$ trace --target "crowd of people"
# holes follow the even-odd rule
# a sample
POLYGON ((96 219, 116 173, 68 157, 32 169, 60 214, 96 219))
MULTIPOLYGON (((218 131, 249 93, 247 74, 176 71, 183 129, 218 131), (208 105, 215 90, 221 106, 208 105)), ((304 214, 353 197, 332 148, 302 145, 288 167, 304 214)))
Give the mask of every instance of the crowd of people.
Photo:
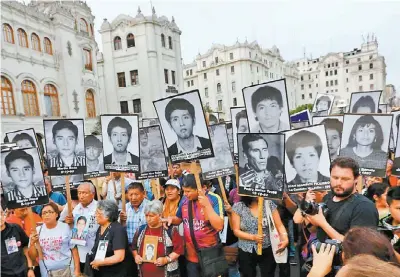
POLYGON ((400 188, 397 184, 397 179, 367 178, 363 180, 364 191, 360 192, 359 164, 352 158, 338 157, 332 161, 330 171, 330 192, 309 191, 305 193, 284 195, 282 200, 263 200, 261 210, 258 198, 238 195, 235 175, 222 177, 222 188, 217 180, 204 180, 199 176, 203 190, 198 190, 195 175, 183 171, 180 164, 173 164, 170 177, 159 179, 160 191, 156 198, 148 182, 126 177, 122 179, 119 173, 113 173, 105 179, 99 192, 90 180, 83 181, 77 189, 71 191, 72 200, 70 212, 63 193, 53 192, 49 179, 45 177, 46 189, 50 197, 50 203, 32 208, 7 209, 3 200, 1 208, 1 276, 50 276, 141 277, 216 276, 236 277, 241 276, 274 276, 278 270, 281 277, 289 276, 297 263, 301 268, 301 276, 315 277, 330 276, 379 276, 400 276, 400 188), (259 231, 258 216, 262 209, 262 235, 259 231), (279 237, 274 238, 270 233, 272 223, 279 237), (275 258, 285 253, 289 256, 284 262, 275 258), (226 227, 226 238, 221 242, 220 232, 226 227), (122 207, 122 193, 126 196, 126 206, 122 207), (259 244, 262 248, 261 256, 257 253, 259 244))

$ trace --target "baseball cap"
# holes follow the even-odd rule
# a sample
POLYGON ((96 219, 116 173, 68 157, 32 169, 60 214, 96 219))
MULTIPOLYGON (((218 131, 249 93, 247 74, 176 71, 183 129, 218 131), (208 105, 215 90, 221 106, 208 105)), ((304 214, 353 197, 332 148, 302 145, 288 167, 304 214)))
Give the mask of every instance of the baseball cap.
POLYGON ((182 189, 181 188, 179 181, 175 179, 170 179, 166 182, 165 187, 169 185, 177 187, 178 189, 182 189))

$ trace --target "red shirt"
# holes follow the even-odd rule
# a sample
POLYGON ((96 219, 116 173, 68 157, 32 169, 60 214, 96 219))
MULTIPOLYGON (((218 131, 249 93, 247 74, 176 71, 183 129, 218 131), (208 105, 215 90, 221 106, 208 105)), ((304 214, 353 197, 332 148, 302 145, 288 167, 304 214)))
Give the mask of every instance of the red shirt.
POLYGON ((43 222, 41 217, 37 214, 36 213, 32 213, 33 219, 35 226, 32 226, 31 223, 27 215, 24 219, 22 219, 18 217, 14 215, 16 214, 11 214, 6 218, 6 222, 9 223, 11 223, 19 225, 24 231, 27 235, 29 237, 31 233, 32 229, 36 230, 37 223, 41 223, 43 222))
MULTIPOLYGON (((164 267, 159 267, 152 263, 147 262, 143 262, 140 266, 141 274, 142 272, 142 277, 164 277, 165 275, 164 267)), ((151 227, 146 228, 145 235, 156 236, 160 239, 158 239, 157 254, 157 258, 164 257, 166 256, 162 234, 162 226, 158 228, 149 228, 151 227)), ((174 230, 176 231, 172 231, 172 240, 173 248, 172 252, 174 252, 180 255, 184 254, 184 243, 183 239, 179 234, 178 230, 174 230)), ((137 254, 144 258, 144 252, 143 254, 144 246, 144 239, 137 254)), ((135 249, 137 244, 137 235, 135 235, 132 248, 135 249)))

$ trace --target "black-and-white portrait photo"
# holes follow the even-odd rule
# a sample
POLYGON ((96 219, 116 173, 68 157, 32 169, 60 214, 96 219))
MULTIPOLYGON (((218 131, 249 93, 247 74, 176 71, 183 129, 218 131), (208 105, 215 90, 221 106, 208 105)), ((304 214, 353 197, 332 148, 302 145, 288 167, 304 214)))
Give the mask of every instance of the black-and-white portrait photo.
POLYGON ((228 139, 230 150, 233 156, 234 150, 234 140, 233 131, 233 127, 231 122, 227 122, 226 125, 228 139))
POLYGON ((84 137, 84 119, 62 119, 54 120, 43 120, 45 138, 48 172, 48 176, 61 175, 82 174, 86 173, 86 163, 84 137))
POLYGON ((315 100, 312 111, 314 117, 315 116, 326 116, 330 114, 334 101, 335 96, 334 95, 322 94, 317 94, 315 100))
POLYGON ((390 140, 390 149, 395 149, 395 148, 397 144, 397 140, 396 140, 398 135, 400 119, 400 111, 394 111, 390 113, 393 115, 392 128, 392 134, 390 140))
POLYGON ((233 133, 234 155, 234 163, 238 163, 238 149, 237 134, 240 133, 249 133, 249 126, 248 122, 247 113, 245 107, 236 107, 230 109, 231 113, 232 127, 233 133))
POLYGON ((104 168, 103 159, 103 152, 102 135, 86 135, 85 138, 85 143, 86 161, 87 171, 85 175, 84 173, 84 178, 95 178, 110 175, 104 168))
POLYGON ((330 190, 330 160, 328 150, 327 139, 324 125, 317 125, 295 130, 285 132, 286 145, 285 170, 288 188, 288 192, 292 193, 305 192, 309 189, 318 190, 330 190))
POLYGON ((211 125, 218 124, 219 122, 219 114, 217 113, 208 113, 208 121, 209 125, 211 125))
POLYGON ((250 132, 255 133, 275 133, 283 131, 290 130, 290 121, 289 114, 285 79, 279 80, 243 88, 243 95, 247 112, 250 132))
POLYGON ((351 96, 349 113, 365 114, 372 113, 378 113, 379 103, 382 91, 371 91, 367 92, 360 92, 352 93, 351 96))
MULTIPOLYGON (((395 149, 395 153, 393 165, 392 170, 392 174, 398 176, 400 176, 400 147, 397 146, 395 149)), ((394 135, 391 137, 395 138, 393 139, 396 143, 396 145, 399 145, 400 141, 399 139, 400 137, 400 132, 397 132, 397 134, 395 137, 394 135)), ((394 132, 393 130, 392 133, 394 132)), ((397 129, 398 130, 398 126, 397 129)))
POLYGON ((13 209, 15 208, 28 207, 44 204, 49 202, 48 196, 45 188, 43 175, 39 155, 36 148, 29 148, 24 150, 20 149, 12 150, 1 153, 1 181, 6 202, 8 208, 13 209))
POLYGON ((139 138, 138 115, 125 115, 101 115, 101 119, 102 137, 104 158, 103 161, 105 170, 109 171, 130 172, 138 173, 140 169, 139 150, 139 138))
POLYGON ((150 126, 159 125, 159 122, 158 118, 143 118, 141 121, 141 127, 148 127, 150 126))
POLYGON ((383 114, 389 113, 388 106, 388 104, 379 104, 378 113, 385 113, 383 114))
POLYGON ((346 157, 350 157, 357 161, 360 167, 360 171, 361 175, 367 176, 386 177, 386 167, 388 155, 388 151, 391 125, 392 125, 392 114, 386 114, 375 115, 367 114, 345 114, 344 117, 343 132, 341 144, 340 156, 346 157))
POLYGON ((36 138, 36 134, 33 128, 29 128, 29 129, 20 130, 6 133, 6 136, 9 142, 14 143, 21 149, 31 148, 34 147, 38 147, 37 139, 36 138))
POLYGON ((203 109, 202 104, 198 90, 194 90, 186 93, 176 95, 155 101, 153 101, 167 145, 168 150, 168 154, 172 162, 178 162, 209 158, 214 156, 210 137, 206 123, 205 115, 203 109))
MULTIPOLYGON (((66 192, 66 176, 52 176, 51 175, 50 180, 52 186, 52 190, 64 193, 66 192)), ((77 189, 80 184, 84 181, 84 175, 82 174, 78 174, 76 175, 70 175, 69 178, 70 189, 77 189)))
POLYGON ((247 134, 238 134, 239 154, 239 181, 238 194, 243 195, 264 197, 276 199, 282 198, 284 187, 284 155, 285 143, 283 134, 270 134, 251 133, 247 134))
POLYGON ((220 123, 209 126, 209 131, 211 138, 214 151, 214 157, 200 160, 200 164, 202 169, 202 174, 204 179, 211 179, 228 175, 235 174, 235 170, 231 153, 228 140, 226 126, 224 123, 220 123))
POLYGON ((329 153, 331 162, 338 157, 341 143, 341 139, 343 130, 343 116, 325 116, 313 117, 313 125, 323 124, 325 127, 327 137, 329 153))
POLYGON ((140 172, 139 179, 148 179, 159 178, 168 176, 168 170, 166 162, 166 156, 164 150, 163 141, 160 128, 159 126, 150 126, 152 127, 140 128, 139 130, 140 152, 140 164, 141 168, 140 172))

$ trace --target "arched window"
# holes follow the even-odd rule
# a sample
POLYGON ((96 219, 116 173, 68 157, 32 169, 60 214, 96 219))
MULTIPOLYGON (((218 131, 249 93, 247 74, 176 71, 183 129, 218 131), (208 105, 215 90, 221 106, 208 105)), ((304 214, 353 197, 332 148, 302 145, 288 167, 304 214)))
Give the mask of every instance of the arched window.
POLYGON ((219 82, 217 85, 217 92, 221 92, 221 85, 219 82))
POLYGON ((27 35, 25 31, 22 29, 20 28, 16 31, 18 32, 18 36, 19 44, 21 47, 25 47, 28 48, 28 40, 27 35))
POLYGON ((93 26, 93 24, 90 24, 91 34, 93 37, 95 36, 93 26))
POLYGON ((3 24, 3 33, 4 41, 6 41, 6 42, 14 44, 14 36, 12 27, 8 24, 3 24))
POLYGON ((81 18, 79 22, 80 30, 82 32, 89 33, 88 25, 85 19, 81 18))
POLYGON ((37 50, 35 51, 40 51, 41 53, 41 48, 39 36, 37 34, 33 33, 32 33, 31 37, 32 49, 37 50))
POLYGON ((135 38, 133 34, 131 32, 129 35, 128 33, 127 40, 127 46, 128 48, 133 47, 135 47, 135 38))
POLYGON ((168 37, 169 49, 173 49, 172 44, 172 37, 170 36, 168 37))
POLYGON ((14 115, 16 114, 15 109, 15 107, 13 95, 13 90, 11 82, 5 77, 1 75, 1 97, 0 102, 1 114, 6 115, 14 115))
POLYGON ((46 114, 49 116, 60 116, 60 112, 58 94, 57 90, 55 86, 50 84, 46 84, 44 88, 44 95, 46 114))
POLYGON ((92 118, 96 117, 95 102, 94 95, 92 91, 91 90, 87 90, 86 93, 86 112, 87 117, 92 118))
POLYGON ((45 37, 44 40, 45 53, 50 54, 48 55, 52 55, 53 54, 52 49, 52 44, 49 38, 45 37))
POLYGON ((121 38, 118 36, 114 38, 114 48, 115 50, 119 50, 122 49, 122 45, 121 38))
POLYGON ((167 46, 165 44, 165 35, 163 34, 161 34, 161 39, 162 47, 163 47, 167 46))
POLYGON ((23 98, 24 110, 26 116, 38 116, 40 115, 39 110, 37 96, 36 88, 33 82, 32 82, 28 80, 24 80, 21 84, 21 90, 23 98))

